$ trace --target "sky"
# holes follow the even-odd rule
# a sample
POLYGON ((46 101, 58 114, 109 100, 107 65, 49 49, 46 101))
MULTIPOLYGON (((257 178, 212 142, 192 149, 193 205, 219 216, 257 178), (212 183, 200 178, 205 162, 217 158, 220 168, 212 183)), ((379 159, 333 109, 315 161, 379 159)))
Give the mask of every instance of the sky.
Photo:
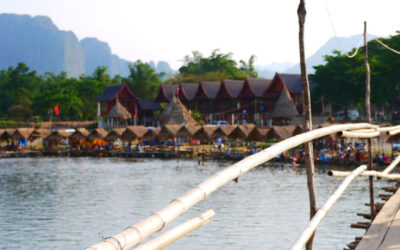
MULTIPOLYGON (((215 48, 224 53, 232 52, 235 60, 248 60, 251 55, 256 55, 256 65, 267 65, 274 62, 290 62, 294 63, 299 61, 298 42, 298 29, 297 8, 300 0, 249 0, 245 1, 229 0, 117 0, 0 0, 0 13, 10 13, 36 15, 44 15, 50 17, 59 29, 73 31, 79 39, 94 37, 109 44, 113 53, 127 60, 157 61, 162 60, 166 61, 176 70, 182 63, 182 59, 193 51, 199 51, 207 57, 215 48)), ((400 27, 400 0, 306 0, 307 17, 305 27, 305 35, 306 57, 310 56, 330 38, 334 36, 345 37, 363 33, 363 21, 367 21, 369 34, 385 37, 396 34, 400 27)))

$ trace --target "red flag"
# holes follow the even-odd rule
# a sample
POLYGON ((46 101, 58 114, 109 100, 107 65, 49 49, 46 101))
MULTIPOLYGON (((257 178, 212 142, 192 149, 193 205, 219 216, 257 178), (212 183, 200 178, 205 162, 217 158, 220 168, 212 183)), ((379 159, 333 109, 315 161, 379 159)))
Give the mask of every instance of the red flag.
POLYGON ((55 113, 58 117, 59 113, 59 107, 57 104, 54 108, 55 113))
POLYGON ((134 108, 135 106, 134 117, 137 118, 138 114, 137 108, 137 104, 135 104, 134 108))
POLYGON ((178 96, 180 91, 180 87, 178 86, 176 90, 176 96, 178 96))

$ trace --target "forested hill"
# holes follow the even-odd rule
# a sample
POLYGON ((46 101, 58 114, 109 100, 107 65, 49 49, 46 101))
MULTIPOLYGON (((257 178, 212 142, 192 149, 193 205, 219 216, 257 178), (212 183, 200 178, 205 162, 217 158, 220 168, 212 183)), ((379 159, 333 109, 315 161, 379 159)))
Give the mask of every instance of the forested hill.
MULTIPOLYGON (((76 77, 82 74, 91 75, 98 66, 107 66, 109 75, 113 77, 114 75, 129 76, 128 62, 111 53, 111 49, 107 43, 100 41, 95 38, 86 38, 80 41, 73 32, 60 30, 55 26, 50 18, 43 16, 38 16, 32 17, 28 15, 4 14, 0 14, 0 69, 6 69, 11 66, 16 66, 19 62, 23 62, 28 65, 32 69, 37 71, 40 75, 46 72, 50 72, 58 74, 62 71, 67 72, 69 77, 76 77)), ((160 65, 164 71, 168 70, 172 71, 166 62, 159 62, 158 65, 154 65, 156 72, 161 71, 156 67, 160 65)))

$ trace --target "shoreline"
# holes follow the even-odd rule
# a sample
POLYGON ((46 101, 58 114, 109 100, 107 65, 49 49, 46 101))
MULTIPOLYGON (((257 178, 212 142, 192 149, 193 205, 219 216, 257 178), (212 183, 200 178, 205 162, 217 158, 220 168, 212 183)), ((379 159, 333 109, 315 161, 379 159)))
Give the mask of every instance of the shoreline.
MULTIPOLYGON (((104 152, 100 151, 96 152, 90 151, 85 152, 71 151, 17 151, 13 152, 0 152, 0 159, 21 158, 39 158, 43 157, 72 158, 84 157, 105 158, 126 158, 149 159, 166 159, 189 160, 198 161, 200 163, 208 161, 224 161, 237 162, 252 154, 244 153, 236 153, 232 155, 227 155, 226 152, 213 152, 210 154, 198 154, 196 155, 192 152, 161 151, 149 152, 130 152, 118 151, 104 152)), ((345 161, 341 161, 336 159, 332 159, 327 162, 322 162, 318 160, 313 161, 316 165, 325 166, 333 165, 336 166, 347 167, 358 166, 363 164, 367 164, 367 162, 345 161)), ((294 164, 290 159, 283 160, 276 158, 264 163, 279 166, 285 166, 296 167, 303 166, 305 162, 298 162, 294 164)), ((383 168, 387 166, 379 164, 374 162, 374 168, 383 168)))

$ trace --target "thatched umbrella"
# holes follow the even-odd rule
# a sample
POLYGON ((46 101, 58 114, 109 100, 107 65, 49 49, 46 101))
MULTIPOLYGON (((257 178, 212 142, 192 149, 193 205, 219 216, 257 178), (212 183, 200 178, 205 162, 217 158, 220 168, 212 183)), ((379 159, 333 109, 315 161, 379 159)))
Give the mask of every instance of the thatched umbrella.
POLYGON ((108 118, 112 118, 118 120, 126 120, 132 117, 132 116, 129 111, 127 111, 125 107, 119 102, 118 98, 116 98, 116 102, 114 106, 109 112, 107 115, 108 118))
POLYGON ((274 109, 272 113, 272 118, 279 119, 286 119, 290 120, 295 117, 299 115, 299 114, 295 105, 286 86, 284 86, 282 90, 281 94, 278 100, 275 105, 274 109))
POLYGON ((293 136, 300 134, 304 132, 302 125, 297 125, 292 133, 292 137, 293 136))
POLYGON ((115 141, 122 138, 122 134, 124 133, 126 129, 124 128, 116 128, 114 129, 108 133, 106 137, 103 139, 106 141, 115 141))
POLYGON ((122 140, 127 141, 131 141, 135 139, 142 139, 144 135, 147 131, 146 127, 142 126, 128 126, 124 132, 121 137, 122 140))
POLYGON ((231 139, 245 139, 246 137, 246 135, 242 129, 238 126, 227 136, 227 137, 231 139))
POLYGON ((268 140, 281 140, 286 139, 292 136, 292 132, 288 129, 283 126, 273 126, 268 132, 266 136, 268 140))
POLYGON ((46 140, 54 142, 58 142, 66 139, 70 137, 72 134, 71 132, 64 130, 58 130, 51 132, 46 138, 46 140))
POLYGON ((147 128, 147 132, 143 135, 143 140, 154 140, 158 135, 161 129, 162 128, 149 128, 148 130, 147 128))
POLYGON ((237 127, 243 132, 241 133, 245 136, 243 137, 240 138, 246 139, 249 135, 252 130, 253 132, 253 130, 256 126, 257 125, 251 123, 249 124, 242 124, 237 127))
POLYGON ((182 128, 183 125, 173 124, 167 124, 163 126, 162 126, 159 134, 158 135, 159 138, 162 139, 171 139, 177 136, 178 131, 182 128))
POLYGON ((4 141, 11 139, 12 133, 13 135, 16 130, 17 129, 5 129, 1 135, 0 139, 2 140, 6 140, 4 141))
POLYGON ((184 138, 193 138, 194 134, 199 130, 201 129, 201 126, 197 124, 187 124, 183 126, 182 126, 177 133, 177 137, 184 138))
POLYGON ((11 135, 11 139, 16 140, 28 140, 30 136, 34 130, 33 128, 17 128, 14 133, 11 135))
POLYGON ((102 128, 97 128, 95 129, 88 135, 87 139, 90 141, 92 141, 96 139, 104 139, 107 135, 108 134, 107 131, 102 128))
POLYGON ((223 126, 218 126, 218 128, 213 132, 212 137, 213 138, 220 138, 218 137, 224 138, 228 137, 235 129, 238 126, 236 125, 221 125, 223 126))
POLYGON ((162 119, 162 123, 165 125, 170 124, 197 124, 197 123, 191 115, 187 108, 182 104, 180 100, 174 97, 170 102, 164 111, 161 115, 162 119))
POLYGON ((262 128, 254 127, 251 131, 247 137, 247 140, 254 141, 265 141, 267 139, 266 136, 268 132, 271 129, 267 128, 261 127, 262 128))
POLYGON ((217 126, 202 126, 193 136, 194 139, 203 140, 211 140, 212 138, 213 133, 220 127, 217 126))
POLYGON ((43 139, 45 138, 51 134, 51 131, 47 129, 35 129, 31 134, 29 138, 30 141, 33 141, 37 139, 43 139))
POLYGON ((73 134, 69 137, 71 139, 75 139, 80 140, 88 137, 90 133, 86 128, 77 128, 73 134))

